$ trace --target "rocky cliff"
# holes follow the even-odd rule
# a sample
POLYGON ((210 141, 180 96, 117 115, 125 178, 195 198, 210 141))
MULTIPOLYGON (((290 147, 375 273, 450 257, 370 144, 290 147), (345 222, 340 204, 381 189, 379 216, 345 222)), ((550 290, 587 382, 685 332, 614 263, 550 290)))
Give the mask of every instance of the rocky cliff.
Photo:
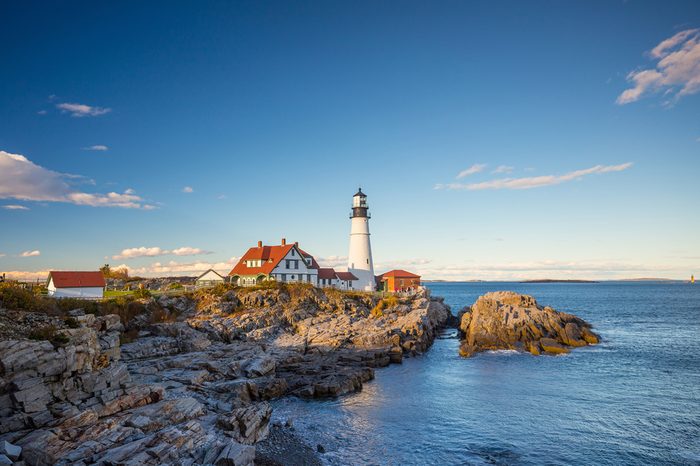
POLYGON ((287 395, 313 398, 337 396, 361 389, 363 383, 373 378, 374 369, 427 349, 450 313, 448 307, 424 291, 407 300, 386 300, 381 306, 377 297, 362 293, 352 294, 306 287, 280 287, 258 290, 235 290, 159 299, 144 303, 145 313, 121 322, 117 315, 95 316, 76 309, 67 321, 14 310, 0 311, 0 325, 5 331, 47 324, 58 327, 48 340, 29 340, 22 335, 0 341, 0 443, 7 441, 14 459, 30 465, 67 464, 201 464, 238 465, 254 463, 255 444, 268 436, 271 410, 268 400, 287 395), (13 449, 15 445, 22 448, 20 455, 13 449))
POLYGON ((555 310, 550 307, 540 306, 533 297, 512 292, 503 291, 488 293, 481 297, 470 307, 464 309, 461 313, 459 326, 463 339, 460 349, 460 355, 467 357, 481 351, 507 349, 530 352, 535 355, 566 353, 573 347, 579 347, 598 343, 599 337, 591 331, 591 325, 576 316, 555 310))

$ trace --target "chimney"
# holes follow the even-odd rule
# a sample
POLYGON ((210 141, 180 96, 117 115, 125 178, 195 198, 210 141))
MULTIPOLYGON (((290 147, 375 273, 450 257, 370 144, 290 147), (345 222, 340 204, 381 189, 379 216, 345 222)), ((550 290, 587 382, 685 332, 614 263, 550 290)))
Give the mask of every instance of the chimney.
POLYGON ((298 244, 300 243, 296 242, 293 244, 297 247, 300 245, 298 244))
POLYGON ((281 240, 281 244, 282 246, 286 245, 286 238, 282 238, 281 240))
POLYGON ((262 241, 259 240, 257 244, 257 247, 260 248, 262 247, 262 241))

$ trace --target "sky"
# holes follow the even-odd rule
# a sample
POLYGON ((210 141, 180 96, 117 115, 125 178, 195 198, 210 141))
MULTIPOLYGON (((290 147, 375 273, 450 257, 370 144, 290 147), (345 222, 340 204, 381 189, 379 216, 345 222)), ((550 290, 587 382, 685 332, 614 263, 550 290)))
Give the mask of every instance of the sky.
POLYGON ((139 275, 196 275, 211 267, 226 273, 255 242, 297 241, 323 264, 343 268, 348 253, 351 197, 360 185, 368 196, 375 272, 401 268, 421 274, 424 279, 495 280, 550 278, 607 279, 650 277, 686 279, 700 271, 700 3, 696 1, 405 1, 355 1, 64 2, 0 1, 4 39, 0 43, 0 271, 17 278, 43 277, 50 270, 93 270, 108 262, 139 275))

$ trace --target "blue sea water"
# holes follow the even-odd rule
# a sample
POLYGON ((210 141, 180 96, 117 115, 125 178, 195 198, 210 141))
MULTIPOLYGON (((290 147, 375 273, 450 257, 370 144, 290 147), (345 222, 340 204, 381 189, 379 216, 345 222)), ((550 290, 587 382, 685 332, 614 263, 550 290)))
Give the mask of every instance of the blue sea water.
POLYGON ((468 359, 459 358, 455 331, 448 331, 423 355, 376 371, 376 379, 366 384, 360 393, 326 401, 280 400, 275 405, 275 417, 293 419, 295 428, 308 443, 324 445, 323 461, 331 465, 360 464, 393 465, 418 464, 575 465, 667 464, 700 465, 700 285, 669 283, 521 284, 522 283, 429 283, 433 295, 443 296, 454 312, 488 291, 511 290, 532 295, 542 304, 575 314, 592 323, 604 340, 600 345, 578 349, 567 355, 538 357, 510 352, 483 353, 468 359))

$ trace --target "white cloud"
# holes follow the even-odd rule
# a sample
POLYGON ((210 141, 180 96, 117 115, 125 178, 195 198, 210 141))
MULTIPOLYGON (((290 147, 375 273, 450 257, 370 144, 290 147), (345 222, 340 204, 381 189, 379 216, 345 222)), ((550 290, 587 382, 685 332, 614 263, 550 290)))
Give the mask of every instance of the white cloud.
POLYGON ((48 278, 49 270, 41 270, 37 271, 4 271, 6 278, 14 280, 21 280, 19 281, 29 280, 46 279, 48 278))
POLYGON ((183 193, 192 193, 194 191, 192 187, 188 186, 185 186, 182 190, 183 193))
POLYGON ((84 147, 83 150, 92 151, 108 151, 108 146, 104 145, 91 145, 93 146, 84 147))
POLYGON ((216 199, 223 200, 227 199, 227 196, 224 194, 222 194, 216 197, 218 198, 216 199))
POLYGON ((467 169, 463 170, 459 172, 456 178, 459 179, 478 173, 484 170, 484 168, 488 165, 484 164, 475 164, 473 165, 467 169))
POLYGON ((2 208, 8 210, 29 210, 29 208, 25 206, 21 205, 15 205, 9 204, 11 205, 3 205, 2 208))
POLYGON ((39 250, 34 250, 30 251, 25 251, 20 254, 21 257, 33 257, 38 256, 41 254, 39 250))
POLYGON ((133 248, 128 248, 124 249, 118 254, 111 257, 116 260, 127 259, 142 257, 150 257, 161 256, 171 254, 179 256, 197 255, 204 254, 211 254, 211 252, 200 249, 201 248, 183 247, 177 248, 173 250, 169 250, 158 247, 135 247, 133 248))
POLYGON ((3 257, 5 257, 7 255, 3 253, 0 253, 0 258, 3 257))
POLYGON ((199 255, 204 254, 211 254, 211 252, 199 248, 185 247, 181 247, 172 250, 171 253, 177 256, 199 255))
POLYGON ((60 103, 55 105, 63 113, 67 113, 74 117, 98 116, 103 115, 110 112, 112 110, 110 108, 106 108, 86 105, 84 104, 72 103, 60 103))
POLYGON ((123 193, 110 192, 105 194, 83 192, 76 190, 72 184, 77 180, 84 182, 85 177, 61 173, 50 170, 35 164, 22 155, 0 151, 0 199, 15 199, 31 201, 40 201, 61 202, 98 207, 114 207, 144 209, 149 210, 155 206, 145 204, 142 198, 134 194, 133 189, 123 193))
POLYGON ((175 274, 194 275, 198 275, 209 269, 213 269, 225 276, 233 267, 238 261, 240 257, 232 257, 226 261, 212 262, 206 262, 202 261, 186 263, 171 261, 166 263, 156 262, 144 267, 130 267, 125 264, 120 265, 115 268, 126 268, 130 275, 147 276, 161 276, 175 274))
POLYGON ((616 100, 617 104, 622 105, 637 101, 646 94, 661 92, 671 98, 664 103, 669 104, 683 96, 697 93, 700 89, 700 29, 689 29, 680 32, 663 41, 650 51, 650 55, 653 59, 658 60, 654 68, 632 71, 627 76, 627 80, 634 85, 620 94, 616 100))
POLYGON ((118 255, 112 255, 113 259, 118 260, 130 258, 143 257, 150 257, 163 255, 168 252, 158 247, 134 247, 136 248, 131 248, 123 249, 118 255))
POLYGON ((514 167, 505 165, 499 165, 496 169, 491 172, 494 174, 507 173, 511 173, 514 169, 514 167))
POLYGON ((45 110, 41 110, 36 113, 39 115, 46 115, 48 112, 45 110))
POLYGON ((332 268, 341 267, 347 267, 348 261, 348 256, 342 256, 332 255, 325 257, 316 257, 317 261, 321 267, 328 267, 332 268))
POLYGON ((548 175, 531 177, 513 178, 505 178, 477 183, 467 184, 459 183, 437 184, 434 189, 466 190, 507 189, 528 189, 560 184, 566 182, 576 180, 588 175, 623 171, 631 167, 633 163, 629 162, 624 164, 609 166, 597 165, 593 167, 585 169, 573 171, 562 175, 548 175))
MULTIPOLYGON (((454 281, 473 280, 516 281, 530 279, 575 279, 608 280, 643 277, 680 278, 685 278, 687 270, 686 266, 663 264, 650 264, 626 262, 593 260, 583 261, 549 260, 530 261, 495 263, 448 264, 435 264, 429 261, 425 265, 418 264, 407 267, 400 267, 420 275, 426 280, 450 280, 454 281)), ((385 269, 376 268, 381 272, 385 269)), ((394 264, 401 264, 400 260, 394 264)))

